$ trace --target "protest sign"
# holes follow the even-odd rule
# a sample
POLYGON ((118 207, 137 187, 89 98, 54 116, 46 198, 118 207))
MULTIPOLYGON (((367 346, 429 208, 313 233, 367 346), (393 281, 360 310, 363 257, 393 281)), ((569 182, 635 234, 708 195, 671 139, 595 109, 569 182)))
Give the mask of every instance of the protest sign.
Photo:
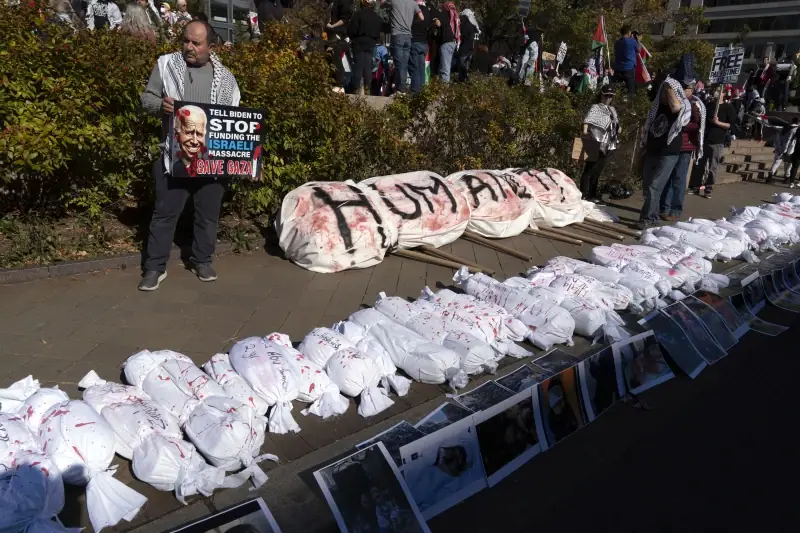
POLYGON ((529 0, 519 0, 519 12, 522 17, 525 17, 529 15, 531 1, 529 0))
POLYGON ((264 110, 185 102, 174 102, 174 116, 170 121, 170 149, 172 165, 170 172, 173 177, 243 177, 260 180, 262 167, 261 160, 264 131, 263 124, 264 110))
POLYGON ((737 81, 741 71, 744 58, 744 47, 716 47, 709 77, 709 84, 726 83, 732 83, 737 81))

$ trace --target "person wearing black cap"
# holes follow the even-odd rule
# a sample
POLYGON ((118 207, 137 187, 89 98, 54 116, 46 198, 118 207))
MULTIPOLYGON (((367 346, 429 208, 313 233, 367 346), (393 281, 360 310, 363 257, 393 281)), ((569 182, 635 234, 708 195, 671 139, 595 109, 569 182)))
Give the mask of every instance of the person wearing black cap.
POLYGON ((617 112, 612 104, 615 94, 609 85, 602 87, 598 95, 597 101, 590 109, 583 121, 583 144, 587 159, 580 182, 580 188, 584 199, 603 206, 598 189, 599 179, 610 157, 617 148, 617 140, 620 133, 620 125, 617 112))
POLYGON ((675 74, 666 78, 659 89, 658 94, 652 104, 644 125, 642 145, 645 150, 645 159, 643 165, 644 202, 640 212, 639 229, 645 229, 659 223, 659 205, 662 193, 680 157, 682 142, 682 130, 690 122, 692 105, 686 95, 686 88, 695 83, 694 70, 694 56, 686 53, 682 58, 675 74))

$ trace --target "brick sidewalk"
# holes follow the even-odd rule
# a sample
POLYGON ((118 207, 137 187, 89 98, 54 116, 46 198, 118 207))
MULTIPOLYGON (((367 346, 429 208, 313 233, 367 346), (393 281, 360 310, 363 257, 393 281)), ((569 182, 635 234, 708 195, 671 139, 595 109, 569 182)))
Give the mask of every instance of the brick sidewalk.
MULTIPOLYGON (((221 278, 215 283, 203 284, 177 262, 171 263, 169 277, 155 294, 136 291, 139 273, 135 268, 0 287, 0 387, 30 374, 47 386, 58 385, 74 398, 80 398, 76 383, 91 369, 107 380, 120 380, 120 365, 128 356, 142 349, 171 349, 187 354, 199 365, 240 338, 280 331, 299 342, 311 328, 344 319, 363 304, 372 305, 378 292, 416 298, 423 286, 451 285, 452 270, 390 256, 377 267, 335 274, 313 274, 260 250, 248 254, 219 257, 215 264, 221 278)), ((396 398, 394 407, 370 419, 361 418, 352 407, 344 416, 331 421, 296 414, 303 432, 287 436, 269 435, 263 451, 276 453, 285 464, 395 415, 401 414, 432 399, 444 396, 445 388, 414 383, 407 398, 396 398)), ((586 258, 592 246, 579 247, 527 235, 501 241, 534 257, 530 264, 459 239, 448 251, 496 270, 498 280, 517 275, 557 254, 586 258)), ((687 196, 685 215, 707 218, 727 216, 730 206, 757 205, 771 200, 772 194, 786 188, 753 183, 738 183, 717 188, 712 200, 687 196)), ((122 523, 116 530, 125 531, 165 515, 182 507, 172 495, 159 492, 133 479, 127 462, 122 462, 117 476, 151 499, 133 523, 122 523)), ((70 490, 63 519, 67 525, 89 525, 80 490, 70 490)), ((613 207, 620 217, 635 222, 642 197, 638 195, 613 207)), ((580 351, 587 346, 580 342, 574 349, 580 351)))

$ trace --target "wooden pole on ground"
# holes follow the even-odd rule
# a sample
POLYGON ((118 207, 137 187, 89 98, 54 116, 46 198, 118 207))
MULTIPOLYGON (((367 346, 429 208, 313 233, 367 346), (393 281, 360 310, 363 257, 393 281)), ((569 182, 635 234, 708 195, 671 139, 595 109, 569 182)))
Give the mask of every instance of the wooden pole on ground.
POLYGON ((422 245, 417 248, 423 252, 443 259, 456 262, 473 269, 481 271, 491 276, 494 276, 495 271, 476 263, 470 262, 455 255, 428 245, 422 245))
POLYGON ((569 237, 564 236, 559 234, 551 233, 543 230, 527 228, 523 232, 528 234, 538 236, 543 238, 550 239, 571 244, 582 245, 583 241, 569 237))
MULTIPOLYGON (((415 260, 456 270, 460 269, 463 265, 457 262, 426 254, 418 251, 398 249, 391 253, 403 258, 415 260)), ((474 272, 482 272, 482 269, 467 267, 474 272)))
POLYGON ((636 230, 632 230, 619 224, 615 223, 611 223, 596 221, 588 219, 584 219, 584 223, 602 228, 607 229, 614 231, 633 237, 641 237, 641 232, 636 230))
POLYGON ((576 239, 590 244, 597 245, 604 245, 605 243, 599 239, 581 234, 576 233, 567 231, 561 228, 554 228, 546 227, 541 229, 547 232, 553 233, 576 239))
POLYGON ((576 223, 571 225, 576 228, 581 230, 590 232, 607 237, 622 241, 625 239, 625 235, 610 230, 587 224, 580 223, 576 223))
POLYGON ((501 252, 524 261, 528 262, 532 260, 532 256, 527 255, 488 239, 470 231, 465 231, 462 236, 462 237, 475 243, 483 245, 496 251, 501 252))

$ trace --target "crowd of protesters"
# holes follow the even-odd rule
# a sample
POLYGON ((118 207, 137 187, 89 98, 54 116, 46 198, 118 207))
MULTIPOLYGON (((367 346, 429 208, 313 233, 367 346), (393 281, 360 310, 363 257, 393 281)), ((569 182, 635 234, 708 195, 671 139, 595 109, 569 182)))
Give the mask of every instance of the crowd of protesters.
MULTIPOLYGON (((584 118, 581 138, 585 163, 579 184, 585 199, 602 205, 601 176, 617 149, 622 131, 614 100, 620 91, 628 103, 644 85, 652 102, 636 144, 641 160, 644 199, 638 224, 643 229, 663 221, 672 222, 681 218, 686 192, 711 198, 726 144, 739 137, 763 141, 765 127, 775 129, 774 158, 766 181, 772 183, 782 164, 785 182, 793 189, 800 164, 800 149, 796 149, 800 123, 796 118, 790 123, 766 115, 767 109, 784 110, 788 103, 790 83, 796 74, 795 62, 782 57, 777 62, 765 57, 762 65, 749 73, 744 86, 725 85, 708 92, 696 75, 693 55, 687 53, 673 69, 661 71, 652 80, 644 64, 648 54, 640 33, 624 25, 613 44, 614 62, 606 66, 608 43, 596 48, 581 68, 558 73, 563 59, 543 61, 543 32, 536 27, 523 28, 523 42, 507 56, 491 54, 483 39, 480 22, 471 9, 460 10, 452 0, 438 3, 428 0, 362 0, 355 11, 351 0, 331 0, 321 36, 335 72, 335 90, 357 94, 388 95, 420 92, 435 75, 442 83, 467 82, 472 72, 505 77, 512 84, 544 86, 550 84, 570 92, 596 92, 596 101, 584 118)), ((192 21, 201 22, 211 45, 229 45, 215 33, 204 13, 189 14, 186 0, 177 0, 175 11, 165 2, 157 8, 153 0, 133 0, 122 13, 116 3, 109 0, 72 1, 50 0, 51 20, 78 28, 118 30, 155 43, 159 33, 181 31, 192 21)), ((253 37, 264 31, 264 22, 283 20, 282 0, 255 0, 246 21, 253 37)))

